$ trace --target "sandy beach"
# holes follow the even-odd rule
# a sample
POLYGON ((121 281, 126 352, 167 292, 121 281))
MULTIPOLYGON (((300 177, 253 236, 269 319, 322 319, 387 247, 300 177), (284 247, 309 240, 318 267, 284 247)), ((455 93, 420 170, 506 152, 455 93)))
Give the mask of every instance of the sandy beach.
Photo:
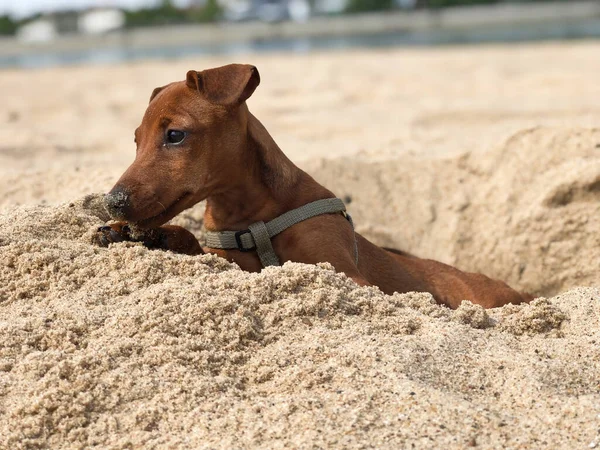
MULTIPOLYGON (((92 245, 92 232, 109 219, 100 199, 134 158, 133 137, 153 88, 184 77, 186 72, 233 62, 230 58, 207 57, 117 65, 0 71, 0 309, 0 448, 390 448, 594 448, 600 445, 600 201, 600 58, 600 42, 536 44, 333 52, 298 55, 243 55, 234 60, 257 65, 263 81, 247 104, 291 159, 346 201, 360 233, 372 241, 498 278, 539 297, 530 304, 485 310, 466 301, 457 311, 438 306, 427 293, 384 295, 376 288, 359 287, 326 264, 315 266, 290 263, 252 275, 215 256, 189 257, 124 243, 106 249, 92 245)), ((173 219, 202 238, 203 204, 173 219)))

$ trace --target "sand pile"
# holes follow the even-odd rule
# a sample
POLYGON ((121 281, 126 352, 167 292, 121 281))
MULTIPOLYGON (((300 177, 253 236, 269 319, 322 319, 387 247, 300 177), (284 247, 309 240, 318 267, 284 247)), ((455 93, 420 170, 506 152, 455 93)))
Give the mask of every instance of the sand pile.
POLYGON ((356 221, 358 231, 378 244, 404 249, 420 256, 440 260, 467 270, 486 273, 521 289, 539 295, 550 296, 577 286, 600 285, 600 273, 594 261, 600 261, 600 130, 564 128, 535 128, 519 132, 485 154, 472 153, 450 158, 406 158, 378 163, 366 163, 354 160, 323 161, 308 165, 315 177, 336 192, 351 199, 350 209, 356 221))
POLYGON ((360 288, 325 264, 318 266, 291 264, 250 275, 214 256, 192 257, 148 250, 135 244, 117 244, 106 250, 90 244, 91 231, 105 219, 95 196, 57 207, 15 207, 0 216, 0 448, 88 448, 93 445, 115 448, 145 445, 149 448, 171 446, 185 448, 373 446, 395 448, 412 444, 460 447, 467 445, 580 447, 597 441, 600 412, 599 382, 600 290, 580 288, 549 300, 542 298, 527 306, 511 306, 489 312, 467 303, 454 312, 436 305, 428 294, 384 295, 374 288, 360 288))
MULTIPOLYGON (((0 89, 5 108, 0 133, 0 448, 259 448, 465 448, 581 448, 600 446, 600 224, 600 132, 598 43, 390 50, 255 56, 239 59, 258 65, 263 82, 249 104, 288 155, 347 202, 360 232, 375 242, 491 275, 542 297, 530 304, 487 311, 467 303, 455 312, 436 305, 427 293, 386 296, 374 288, 359 288, 327 266, 290 264, 251 275, 214 256, 188 257, 123 243, 104 249, 91 244, 92 231, 108 219, 94 192, 107 192, 134 157, 133 136, 153 88, 184 76, 185 72, 232 62, 215 58, 97 67, 3 72, 0 89)), ((202 204, 173 220, 202 238, 202 204)))

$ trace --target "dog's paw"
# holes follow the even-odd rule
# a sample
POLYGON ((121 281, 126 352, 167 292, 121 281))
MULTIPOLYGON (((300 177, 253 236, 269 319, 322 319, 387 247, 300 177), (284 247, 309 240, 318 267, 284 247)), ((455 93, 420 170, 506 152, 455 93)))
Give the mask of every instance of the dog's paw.
POLYGON ((126 241, 134 241, 131 234, 131 230, 128 224, 124 222, 119 222, 108 225, 99 227, 96 232, 95 239, 94 239, 97 244, 103 247, 108 247, 112 243, 116 243, 126 241))

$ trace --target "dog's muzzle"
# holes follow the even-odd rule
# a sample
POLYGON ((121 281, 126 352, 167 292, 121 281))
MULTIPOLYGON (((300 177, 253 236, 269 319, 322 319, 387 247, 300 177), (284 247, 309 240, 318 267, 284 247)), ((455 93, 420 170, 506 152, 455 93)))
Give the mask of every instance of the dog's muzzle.
POLYGON ((104 201, 105 207, 110 216, 114 219, 125 219, 126 211, 129 205, 129 196, 127 192, 120 186, 115 186, 109 193, 104 196, 104 201))

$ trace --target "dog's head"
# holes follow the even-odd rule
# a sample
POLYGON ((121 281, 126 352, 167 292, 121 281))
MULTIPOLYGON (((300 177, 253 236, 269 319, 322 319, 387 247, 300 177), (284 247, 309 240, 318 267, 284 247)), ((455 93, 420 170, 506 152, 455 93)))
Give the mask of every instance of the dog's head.
POLYGON ((185 81, 172 83, 154 90, 141 124, 135 131, 135 140, 137 147, 135 160, 105 197, 106 207, 113 218, 135 223, 139 228, 153 228, 161 225, 191 206, 218 192, 225 180, 234 176, 244 164, 244 154, 240 151, 247 131, 248 111, 244 101, 254 92, 260 81, 259 72, 251 65, 233 64, 202 71, 188 71, 185 81))

